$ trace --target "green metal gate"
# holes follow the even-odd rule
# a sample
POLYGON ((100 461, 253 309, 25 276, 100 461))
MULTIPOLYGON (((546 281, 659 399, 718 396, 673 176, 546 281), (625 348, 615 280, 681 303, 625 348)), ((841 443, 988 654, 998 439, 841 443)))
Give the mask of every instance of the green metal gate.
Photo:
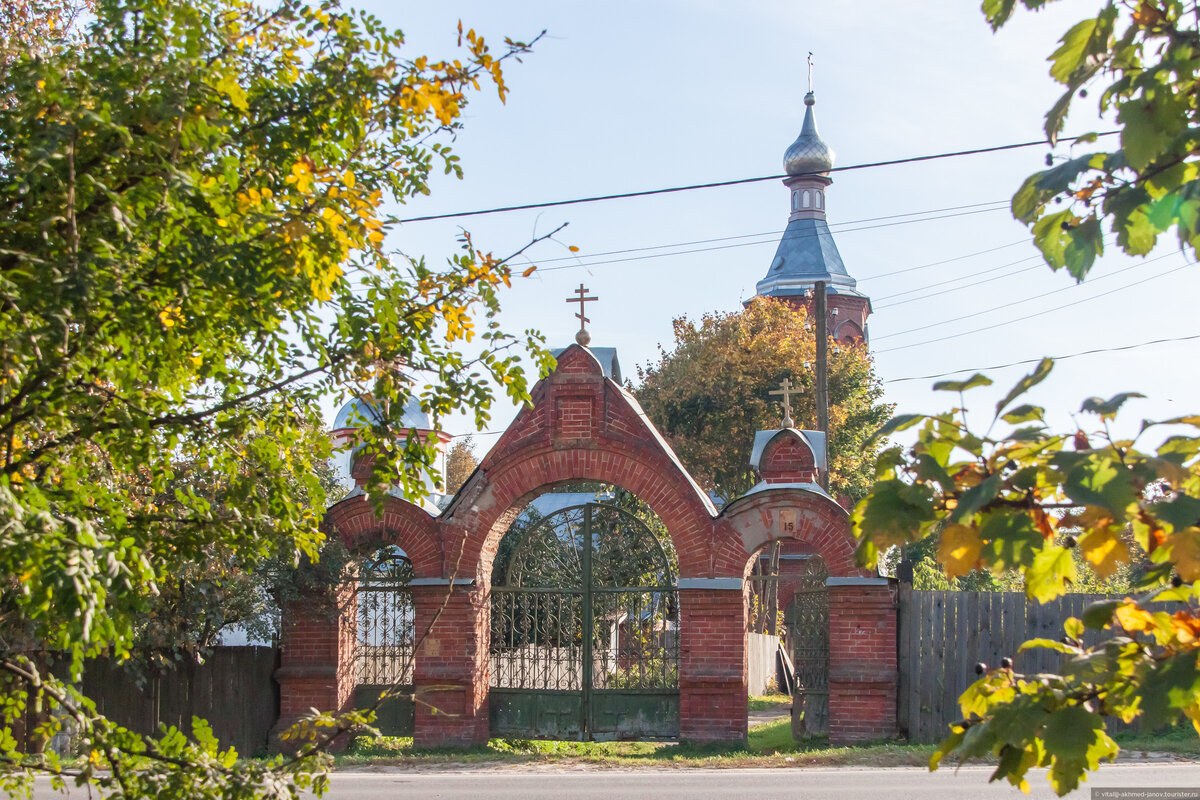
POLYGON ((678 737, 679 700, 678 599, 672 565, 660 540, 632 513, 610 505, 593 503, 560 510, 521 530, 513 530, 502 540, 493 575, 490 663, 491 671, 490 712, 493 735, 572 740, 669 739, 678 737))
POLYGON ((374 553, 359 563, 357 573, 357 626, 355 661, 357 681, 355 700, 357 708, 366 708, 376 703, 383 692, 390 689, 394 695, 383 702, 377 712, 376 726, 386 736, 412 736, 414 725, 414 704, 412 699, 415 622, 411 591, 412 565, 400 548, 388 547, 374 553))
POLYGON ((804 711, 803 730, 808 735, 828 734, 829 714, 829 609, 826 582, 828 572, 824 560, 819 555, 811 555, 804 563, 793 599, 785 612, 786 639, 795 670, 796 690, 793 703, 804 711))

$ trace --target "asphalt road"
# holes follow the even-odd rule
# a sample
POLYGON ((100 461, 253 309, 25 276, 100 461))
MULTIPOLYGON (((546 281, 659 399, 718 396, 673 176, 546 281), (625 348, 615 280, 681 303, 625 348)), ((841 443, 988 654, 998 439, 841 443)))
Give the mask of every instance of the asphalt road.
MULTIPOLYGON (((1024 796, 1009 784, 988 784, 989 768, 968 767, 956 772, 944 769, 931 774, 922 769, 809 769, 672 769, 630 770, 598 769, 557 771, 547 768, 440 772, 336 773, 332 782, 331 800, 378 800, 413 797, 452 800, 537 800, 559 798, 574 800, 623 800, 630 797, 651 800, 771 800, 775 798, 897 800, 953 800, 999 798, 1015 800, 1024 796)), ((1200 797, 1200 764, 1137 764, 1104 766, 1091 783, 1067 796, 1073 798, 1092 798, 1091 788, 1169 788, 1192 789, 1188 793, 1125 794, 1125 800, 1195 800, 1200 797)), ((1048 800, 1055 797, 1041 772, 1032 781, 1031 799, 1048 800)))
MULTIPOLYGON (((558 769, 550 767, 513 767, 451 771, 382 769, 375 771, 341 771, 332 776, 331 800, 395 800, 405 798, 452 800, 623 800, 634 797, 649 800, 772 800, 779 798, 803 798, 807 800, 982 800, 997 799, 1018 800, 1024 796, 1008 784, 987 784, 990 768, 969 766, 958 771, 944 769, 932 774, 917 768, 868 769, 852 768, 824 769, 805 768, 755 769, 558 769)), ((1200 800, 1200 764, 1150 763, 1103 766, 1091 782, 1067 796, 1075 799, 1102 800, 1092 789, 1128 789, 1123 796, 1106 795, 1103 800, 1200 800)), ((1041 772, 1033 777, 1030 799, 1050 800, 1055 797, 1041 772)), ((34 796, 40 800, 64 797, 49 790, 48 782, 39 780, 34 796)), ((69 798, 87 798, 86 790, 71 790, 69 798)))

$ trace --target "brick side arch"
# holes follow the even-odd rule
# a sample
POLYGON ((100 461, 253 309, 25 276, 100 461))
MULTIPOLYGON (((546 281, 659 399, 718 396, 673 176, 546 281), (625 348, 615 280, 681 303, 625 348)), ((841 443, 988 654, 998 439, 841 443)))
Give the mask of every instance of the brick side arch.
POLYGON ((567 480, 598 480, 624 488, 646 502, 665 524, 678 556, 681 577, 713 575, 712 521, 716 514, 714 507, 683 467, 632 397, 607 376, 590 351, 575 344, 560 355, 556 371, 532 390, 533 407, 523 409, 440 519, 444 529, 447 570, 457 564, 457 575, 472 576, 486 584, 499 540, 515 515, 532 499, 567 480))
POLYGON ((443 564, 443 553, 436 520, 421 508, 405 500, 391 496, 383 498, 381 511, 363 495, 355 495, 335 504, 328 510, 322 527, 328 535, 338 537, 350 551, 360 552, 390 545, 399 546, 410 559, 416 577, 436 577, 441 575, 443 564))
POLYGON ((795 539, 809 544, 824 560, 832 577, 867 576, 867 572, 856 567, 854 557, 855 548, 847 512, 829 497, 805 489, 781 487, 757 492, 737 499, 725 507, 717 521, 717 557, 718 574, 742 577, 748 574, 753 557, 764 545, 776 539, 795 539))

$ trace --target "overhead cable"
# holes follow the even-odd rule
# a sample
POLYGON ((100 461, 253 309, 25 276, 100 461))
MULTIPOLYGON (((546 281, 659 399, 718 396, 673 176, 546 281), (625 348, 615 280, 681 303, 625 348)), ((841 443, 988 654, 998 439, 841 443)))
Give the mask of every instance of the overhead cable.
MULTIPOLYGON (((1103 348, 1097 348, 1068 354, 1048 357, 1056 361, 1061 361, 1091 355, 1117 352, 1130 350, 1167 343, 1175 343, 1196 340, 1200 339, 1200 334, 1176 337, 1162 338, 1133 344, 1103 348)), ((1007 363, 982 367, 967 368, 920 376, 913 376, 883 380, 884 384, 935 379, 969 372, 973 373, 991 370, 996 370, 1039 363, 1042 358, 1032 358, 1007 363)))
MULTIPOLYGON (((408 223, 467 217, 581 204, 715 188, 720 188, 810 175, 827 174, 823 173, 802 173, 795 175, 773 175, 677 186, 647 190, 616 193, 564 200, 504 206, 478 210, 418 216, 398 220, 402 223, 408 223)), ((844 172, 974 155, 984 154, 1048 145, 1043 139, 1027 142, 962 150, 873 162, 831 168, 828 172, 844 172)), ((1059 142, 1071 142, 1084 137, 1059 137, 1059 142)), ((1116 135, 1118 130, 1089 135, 1102 136, 1116 135)))

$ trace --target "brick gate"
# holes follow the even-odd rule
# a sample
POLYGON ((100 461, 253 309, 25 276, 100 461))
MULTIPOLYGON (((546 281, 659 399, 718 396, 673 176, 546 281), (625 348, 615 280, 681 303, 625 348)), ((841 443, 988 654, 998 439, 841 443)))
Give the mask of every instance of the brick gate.
MULTIPOLYGON (((755 456, 765 482, 718 513, 635 402, 589 349, 575 344, 559 354, 557 369, 532 389, 533 405, 522 410, 446 509, 437 517, 402 499, 385 497, 381 514, 360 494, 332 506, 324 527, 356 553, 398 546, 411 562, 414 627, 419 639, 412 676, 416 694, 415 737, 418 746, 477 744, 489 739, 490 570, 503 534, 528 502, 568 481, 596 481, 622 487, 648 505, 666 527, 678 559, 679 631, 679 730, 681 740, 742 742, 747 736, 747 576, 760 551, 778 538, 796 540, 792 546, 820 555, 829 569, 829 712, 831 741, 849 742, 891 735, 896 727, 896 610, 889 583, 855 567, 848 514, 813 482, 820 460, 801 431, 764 432, 755 456)), ((353 704, 357 610, 315 614, 311 597, 285 608, 280 671, 281 728, 312 707, 345 710, 353 704)), ((355 604, 344 601, 321 606, 346 609, 355 604)))

